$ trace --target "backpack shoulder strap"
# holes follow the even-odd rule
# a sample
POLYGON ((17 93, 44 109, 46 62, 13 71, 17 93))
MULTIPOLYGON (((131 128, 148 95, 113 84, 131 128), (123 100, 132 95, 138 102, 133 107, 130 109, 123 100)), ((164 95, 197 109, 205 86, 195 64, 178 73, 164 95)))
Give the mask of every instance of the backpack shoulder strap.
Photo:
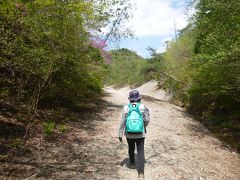
POLYGON ((128 115, 130 115, 133 109, 132 107, 133 107, 131 103, 128 104, 129 110, 128 111, 128 115))
POLYGON ((136 104, 137 109, 138 113, 142 116, 142 112, 140 110, 140 105, 143 104, 139 102, 139 103, 136 104))
POLYGON ((141 113, 139 109, 139 103, 135 104, 134 102, 134 104, 130 103, 128 105, 129 109, 128 114, 131 114, 132 111, 138 111, 136 112, 141 113))
POLYGON ((139 109, 139 108, 141 104, 142 103, 137 103, 136 107, 139 109))

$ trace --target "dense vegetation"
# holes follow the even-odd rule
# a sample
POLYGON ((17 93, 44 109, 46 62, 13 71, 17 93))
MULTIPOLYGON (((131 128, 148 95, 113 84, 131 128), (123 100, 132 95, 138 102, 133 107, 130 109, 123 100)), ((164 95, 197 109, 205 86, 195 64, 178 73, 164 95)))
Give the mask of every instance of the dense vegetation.
POLYGON ((209 125, 215 127, 220 127, 223 131, 230 128, 232 132, 236 132, 239 137, 240 123, 240 35, 240 2, 236 0, 234 1, 219 1, 215 0, 211 1, 201 0, 196 2, 196 12, 185 29, 181 30, 178 39, 175 41, 167 42, 167 48, 165 53, 153 53, 147 66, 148 72, 156 78, 160 80, 162 87, 171 90, 175 99, 184 103, 188 110, 196 114, 209 125), (166 74, 171 76, 166 76, 166 74))
POLYGON ((31 1, 25 0, 20 0, 16 1, 0 1, 0 59, 1 65, 0 69, 1 77, 1 99, 5 102, 12 104, 22 104, 29 114, 33 115, 39 105, 45 106, 54 104, 64 106, 75 105, 87 99, 97 97, 101 92, 106 72, 106 62, 107 55, 104 48, 108 39, 116 37, 117 40, 122 36, 126 36, 129 31, 125 31, 122 27, 122 22, 128 18, 128 10, 129 6, 126 0, 117 1, 103 0, 105 1, 66 0, 48 0, 44 1, 40 0, 31 1), (105 27, 110 27, 109 32, 104 34, 100 30, 105 27), (112 22, 114 23, 111 27, 112 22))
POLYGON ((129 50, 122 48, 124 49, 114 50, 111 51, 112 61, 110 65, 110 71, 107 80, 107 84, 114 84, 118 86, 131 85, 139 85, 145 82, 144 72, 146 64, 146 60, 138 55, 136 53, 129 50))

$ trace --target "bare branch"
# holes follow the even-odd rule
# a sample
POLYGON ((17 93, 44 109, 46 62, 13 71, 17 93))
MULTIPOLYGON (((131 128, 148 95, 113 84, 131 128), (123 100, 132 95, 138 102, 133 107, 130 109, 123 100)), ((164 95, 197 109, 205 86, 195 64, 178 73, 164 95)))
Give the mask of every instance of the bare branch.
POLYGON ((183 82, 166 73, 161 71, 156 70, 152 68, 150 69, 149 70, 148 68, 147 73, 152 72, 156 72, 161 74, 177 82, 182 84, 183 82))

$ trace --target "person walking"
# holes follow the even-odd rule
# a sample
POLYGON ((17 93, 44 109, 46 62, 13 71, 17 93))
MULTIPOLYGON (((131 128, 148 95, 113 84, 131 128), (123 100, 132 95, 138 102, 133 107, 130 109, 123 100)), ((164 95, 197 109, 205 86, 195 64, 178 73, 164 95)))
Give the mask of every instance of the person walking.
POLYGON ((138 162, 137 166, 138 174, 138 179, 140 180, 144 179, 144 166, 145 162, 144 149, 144 144, 146 133, 146 128, 150 121, 149 115, 149 111, 148 110, 142 102, 141 104, 141 97, 138 90, 133 90, 129 92, 129 96, 128 98, 130 103, 124 106, 123 109, 122 118, 119 129, 119 141, 122 142, 122 138, 125 134, 127 139, 128 147, 128 153, 130 161, 130 166, 135 166, 135 161, 134 156, 135 144, 137 147, 137 158, 138 162))

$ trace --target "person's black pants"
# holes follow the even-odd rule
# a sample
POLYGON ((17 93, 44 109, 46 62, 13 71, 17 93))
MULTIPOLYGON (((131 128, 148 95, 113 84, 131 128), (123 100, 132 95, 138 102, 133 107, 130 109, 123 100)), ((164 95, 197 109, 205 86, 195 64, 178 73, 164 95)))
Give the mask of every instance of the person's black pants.
POLYGON ((135 163, 134 155, 135 145, 136 143, 137 147, 137 154, 138 164, 138 168, 137 166, 138 171, 144 172, 144 165, 145 161, 144 152, 144 142, 145 138, 132 139, 128 138, 127 137, 128 146, 128 150, 130 161, 131 163, 135 163))

